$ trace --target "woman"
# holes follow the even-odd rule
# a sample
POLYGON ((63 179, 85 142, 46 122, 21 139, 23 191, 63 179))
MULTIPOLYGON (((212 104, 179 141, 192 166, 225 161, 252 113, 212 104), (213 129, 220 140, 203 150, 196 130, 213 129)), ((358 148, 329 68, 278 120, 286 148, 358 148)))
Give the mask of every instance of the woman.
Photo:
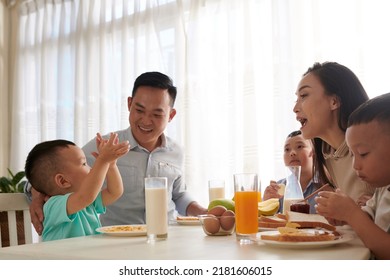
POLYGON ((328 183, 340 189, 351 197, 360 205, 365 205, 365 203, 372 195, 375 190, 359 179, 352 167, 352 158, 345 140, 345 133, 349 116, 359 105, 369 99, 362 85, 356 75, 348 68, 335 62, 326 62, 322 64, 316 63, 305 72, 298 86, 296 94, 297 100, 293 110, 296 115, 296 119, 303 125, 300 129, 304 138, 309 139, 313 139, 315 152, 316 156, 315 161, 315 168, 318 172, 320 182, 324 183, 328 183))

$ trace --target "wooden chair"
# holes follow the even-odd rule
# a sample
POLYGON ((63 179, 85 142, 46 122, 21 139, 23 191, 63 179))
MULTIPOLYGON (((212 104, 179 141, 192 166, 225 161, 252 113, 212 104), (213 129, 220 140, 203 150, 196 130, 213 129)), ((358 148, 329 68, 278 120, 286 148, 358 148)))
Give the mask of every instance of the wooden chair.
POLYGON ((8 244, 2 244, 2 238, 1 234, 5 232, 8 227, 9 246, 20 245, 18 241, 18 228, 17 216, 23 217, 23 223, 19 222, 20 226, 19 227, 24 229, 23 232, 19 233, 19 239, 24 239, 24 243, 27 244, 32 243, 32 228, 30 215, 29 208, 29 204, 26 197, 24 193, 0 193, 0 212, 7 213, 2 215, 4 217, 8 217, 8 222, 2 221, 0 225, 1 229, 0 234, 0 247, 8 246, 8 244), (18 214, 22 213, 22 215, 18 214))

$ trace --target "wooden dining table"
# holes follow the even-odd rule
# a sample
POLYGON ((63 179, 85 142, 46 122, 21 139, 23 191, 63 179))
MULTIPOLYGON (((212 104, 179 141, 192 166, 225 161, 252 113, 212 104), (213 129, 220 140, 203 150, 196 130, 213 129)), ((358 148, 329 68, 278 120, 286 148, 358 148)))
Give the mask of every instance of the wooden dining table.
POLYGON ((295 247, 271 246, 260 241, 249 244, 240 244, 234 233, 227 236, 207 236, 200 225, 169 225, 168 230, 168 239, 148 244, 146 236, 115 236, 102 234, 22 245, 10 247, 0 248, 0 259, 11 260, 23 259, 28 260, 32 259, 45 260, 83 260, 93 260, 97 259, 104 260, 223 260, 227 259, 234 260, 238 259, 245 260, 318 260, 322 259, 331 260, 348 260, 369 259, 370 252, 353 232, 348 229, 344 230, 354 237, 347 242, 324 247, 300 246, 295 247))

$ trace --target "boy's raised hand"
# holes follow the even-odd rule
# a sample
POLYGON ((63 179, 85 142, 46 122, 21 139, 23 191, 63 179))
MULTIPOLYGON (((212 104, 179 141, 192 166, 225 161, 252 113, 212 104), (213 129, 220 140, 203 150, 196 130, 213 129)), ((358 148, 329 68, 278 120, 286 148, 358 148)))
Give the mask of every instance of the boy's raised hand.
POLYGON ((130 147, 129 142, 125 141, 121 143, 119 143, 118 134, 116 133, 112 133, 110 134, 110 138, 108 140, 103 138, 100 133, 97 133, 96 139, 96 143, 98 151, 99 152, 93 152, 92 154, 96 159, 98 158, 102 160, 110 163, 114 162, 120 157, 124 155, 129 151, 130 147))

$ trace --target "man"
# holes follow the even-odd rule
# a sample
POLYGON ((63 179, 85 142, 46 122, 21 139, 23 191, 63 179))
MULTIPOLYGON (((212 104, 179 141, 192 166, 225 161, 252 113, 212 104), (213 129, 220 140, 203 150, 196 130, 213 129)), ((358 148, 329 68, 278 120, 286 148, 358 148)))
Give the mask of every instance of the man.
MULTIPOLYGON (((117 132, 120 142, 128 140, 130 144, 130 150, 127 155, 118 159, 117 164, 121 174, 124 186, 123 196, 116 202, 108 207, 106 213, 100 216, 101 222, 103 226, 118 224, 145 224, 145 203, 144 178, 149 176, 154 177, 168 177, 168 216, 170 220, 174 219, 176 211, 182 215, 195 215, 204 214, 208 211, 192 199, 185 189, 182 167, 183 163, 183 151, 175 142, 163 133, 167 125, 176 115, 174 107, 177 90, 168 76, 158 72, 148 72, 141 75, 135 80, 132 95, 128 100, 129 117, 130 127, 117 132)), ((33 190, 33 199, 30 207, 32 221, 36 230, 40 234, 42 230, 42 223, 43 219, 42 208, 44 197, 33 190)), ((91 153, 96 150, 96 143, 93 139, 83 147, 89 165, 93 167, 94 158, 91 153)))

